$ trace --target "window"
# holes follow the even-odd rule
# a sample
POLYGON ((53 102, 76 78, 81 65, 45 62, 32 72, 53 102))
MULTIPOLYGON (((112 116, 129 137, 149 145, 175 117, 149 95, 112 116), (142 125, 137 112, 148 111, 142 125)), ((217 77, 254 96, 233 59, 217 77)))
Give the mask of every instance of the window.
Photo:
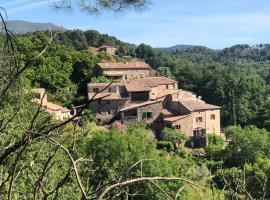
POLYGON ((175 125, 175 129, 180 130, 181 129, 181 125, 177 125, 179 124, 175 125))
POLYGON ((215 114, 211 114, 211 120, 215 120, 215 114))
POLYGON ((169 89, 169 85, 166 85, 166 89, 169 89))
POLYGON ((201 117, 197 117, 196 120, 197 123, 199 123, 203 122, 203 118, 201 117))
POLYGON ((146 119, 151 118, 152 118, 152 112, 144 112, 143 115, 143 119, 148 118, 146 119))
POLYGON ((110 87, 108 90, 109 90, 109 93, 113 92, 112 91, 110 87))
POLYGON ((97 88, 93 88, 94 93, 95 92, 98 92, 100 90, 97 88))

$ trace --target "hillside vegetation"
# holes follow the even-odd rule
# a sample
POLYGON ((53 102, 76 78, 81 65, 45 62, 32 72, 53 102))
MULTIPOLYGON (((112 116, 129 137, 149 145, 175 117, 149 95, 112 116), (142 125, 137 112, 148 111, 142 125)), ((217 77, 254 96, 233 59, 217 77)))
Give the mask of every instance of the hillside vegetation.
MULTIPOLYGON (((165 53, 144 44, 137 46, 123 42, 115 38, 93 31, 74 30, 60 33, 41 56, 33 61, 50 41, 49 32, 39 32, 18 36, 18 42, 14 49, 16 57, 6 56, 6 49, 2 48, 0 96, 0 129, 0 199, 65 199, 99 199, 104 194, 107 199, 187 199, 223 200, 228 199, 270 199, 270 113, 269 88, 270 58, 269 45, 262 45, 251 47, 244 45, 238 45, 224 50, 216 51, 202 47, 192 47, 169 53, 165 53), (188 149, 181 145, 186 138, 183 133, 167 128, 162 131, 159 142, 147 124, 143 122, 122 127, 112 126, 110 130, 97 126, 94 117, 85 109, 78 123, 59 123, 49 114, 41 111, 31 100, 34 96, 28 91, 34 87, 43 87, 48 90, 50 101, 69 107, 86 103, 86 83, 108 79, 102 76, 96 76, 95 67, 97 62, 108 61, 115 62, 132 59, 144 59, 153 69, 153 73, 173 78, 180 82, 180 88, 195 92, 208 102, 222 106, 222 126, 230 142, 226 144, 221 138, 214 135, 208 135, 209 144, 206 149, 188 149), (89 50, 90 46, 97 47, 102 45, 111 45, 118 48, 117 55, 112 56, 102 53, 93 55, 89 50), (17 78, 14 73, 23 69, 23 73, 17 78), (16 77, 16 81, 9 82, 10 78, 16 77), (140 180, 129 185, 130 180, 140 180), (148 177, 160 178, 154 180, 148 177)), ((4 44, 5 37, 1 37, 1 44, 4 44)))

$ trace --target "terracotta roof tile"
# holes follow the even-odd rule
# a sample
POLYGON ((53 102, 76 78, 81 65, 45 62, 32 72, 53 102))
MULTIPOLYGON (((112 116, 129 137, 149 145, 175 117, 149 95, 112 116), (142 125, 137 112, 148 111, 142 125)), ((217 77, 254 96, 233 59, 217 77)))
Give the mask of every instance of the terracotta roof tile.
POLYGON ((146 91, 150 91, 152 89, 150 88, 156 87, 160 85, 163 85, 177 83, 177 81, 170 79, 166 77, 148 77, 146 78, 139 79, 137 80, 133 80, 126 82, 125 81, 125 85, 127 89, 127 91, 132 92, 146 91))
POLYGON ((156 87, 160 85, 164 85, 169 84, 176 83, 178 82, 174 80, 166 77, 149 77, 145 78, 141 79, 141 80, 146 82, 149 86, 150 87, 156 87))
POLYGON ((128 92, 138 92, 147 91, 151 91, 151 89, 145 81, 139 80, 132 80, 134 81, 126 82, 125 81, 125 85, 128 92))
POLYGON ((169 90, 161 90, 157 92, 157 98, 161 98, 166 96, 170 94, 173 94, 178 93, 179 90, 171 90, 167 89, 169 90))
MULTIPOLYGON (((60 111, 64 113, 67 112, 71 112, 71 110, 65 107, 55 104, 50 102, 42 101, 42 107, 46 109, 48 111, 52 111, 52 112, 56 111, 60 111)), ((39 104, 41 104, 41 100, 37 99, 35 99, 33 100, 39 104)))
POLYGON ((148 69, 150 68, 148 64, 142 61, 136 61, 134 62, 127 62, 111 63, 98 63, 98 66, 102 68, 103 69, 148 69))
POLYGON ((161 112, 161 114, 166 115, 172 115, 172 113, 166 109, 163 109, 161 112))
POLYGON ((220 107, 215 105, 208 104, 203 101, 198 99, 199 100, 180 100, 179 102, 190 111, 202 110, 219 109, 220 109, 220 107))

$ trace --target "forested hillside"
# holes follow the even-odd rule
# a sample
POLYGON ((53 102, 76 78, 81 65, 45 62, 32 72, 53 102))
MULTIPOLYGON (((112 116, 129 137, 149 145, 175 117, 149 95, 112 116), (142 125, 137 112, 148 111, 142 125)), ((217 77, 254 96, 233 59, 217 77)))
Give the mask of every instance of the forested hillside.
POLYGON ((170 53, 165 53, 144 44, 137 46, 123 42, 113 37, 93 31, 74 30, 61 33, 51 42, 50 32, 37 32, 19 36, 12 43, 1 35, 1 74, 0 151, 0 199, 63 199, 184 199, 213 199, 217 200, 232 199, 270 199, 270 140, 269 87, 270 81, 269 44, 250 47, 246 45, 238 45, 224 50, 216 51, 203 47, 192 47, 170 53), (180 88, 195 92, 208 102, 222 107, 222 126, 226 135, 230 142, 225 144, 220 137, 212 135, 208 137, 209 145, 204 149, 189 149, 179 144, 188 139, 184 134, 168 128, 161 131, 160 140, 157 140, 150 128, 143 122, 126 126, 115 124, 109 128, 96 126, 95 119, 87 108, 79 111, 80 119, 77 123, 58 122, 49 114, 44 112, 31 101, 34 94, 28 91, 34 87, 43 87, 47 89, 50 100, 69 107, 86 103, 86 84, 90 82, 109 81, 107 77, 96 75, 95 68, 97 62, 106 61, 119 61, 132 59, 143 59, 153 68, 153 73, 173 78, 180 82, 180 88), (89 50, 89 46, 98 47, 102 45, 110 45, 118 48, 117 55, 113 56, 104 53, 92 54, 89 50), (13 56, 9 56, 11 51, 13 56))

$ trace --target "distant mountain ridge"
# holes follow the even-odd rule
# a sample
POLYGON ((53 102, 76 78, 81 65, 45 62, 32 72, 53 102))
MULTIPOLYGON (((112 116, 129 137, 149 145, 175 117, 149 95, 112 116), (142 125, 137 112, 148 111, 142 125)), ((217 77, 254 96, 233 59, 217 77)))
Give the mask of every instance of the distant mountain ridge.
POLYGON ((166 47, 156 48, 159 50, 163 52, 172 53, 178 51, 185 51, 192 48, 197 47, 208 49, 210 48, 203 46, 193 45, 177 44, 179 45, 175 45, 170 47, 166 47))
POLYGON ((12 33, 17 34, 24 34, 39 31, 44 31, 49 29, 49 28, 54 31, 59 30, 59 31, 63 31, 66 30, 65 28, 58 26, 52 23, 39 23, 31 22, 20 20, 11 20, 6 22, 7 26, 7 27, 12 33))

